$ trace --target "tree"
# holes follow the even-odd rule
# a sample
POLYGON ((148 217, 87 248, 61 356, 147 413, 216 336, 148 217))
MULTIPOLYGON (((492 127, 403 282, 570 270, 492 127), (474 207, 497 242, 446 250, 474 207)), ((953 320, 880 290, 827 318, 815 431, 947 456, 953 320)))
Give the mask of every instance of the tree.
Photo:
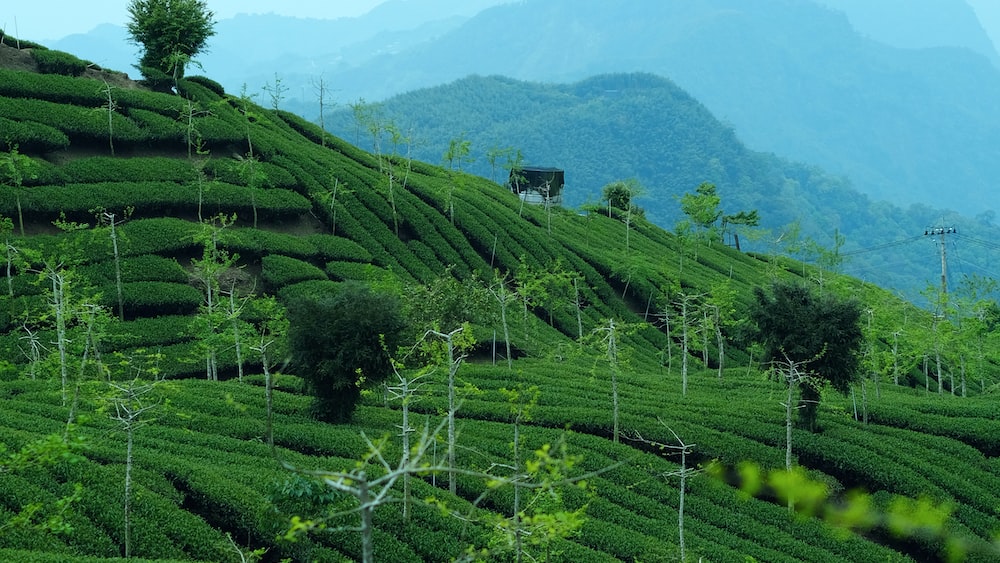
POLYGON ((281 348, 288 330, 288 322, 285 308, 272 295, 250 302, 260 320, 255 326, 253 338, 250 349, 258 353, 260 357, 263 373, 265 377, 265 409, 266 413, 265 430, 267 444, 273 452, 274 448, 273 431, 273 379, 271 370, 275 367, 272 359, 280 356, 271 350, 272 346, 281 348))
POLYGON ((646 194, 645 189, 635 178, 623 181, 619 180, 606 185, 602 190, 603 200, 607 202, 609 218, 612 213, 612 207, 624 211, 624 221, 626 228, 625 246, 626 254, 630 251, 630 229, 634 214, 642 218, 644 211, 635 204, 635 199, 646 194))
POLYGON ((327 95, 329 91, 329 87, 322 73, 317 80, 313 80, 312 85, 318 99, 319 109, 319 114, 317 122, 321 130, 321 146, 326 148, 326 136, 327 134, 325 122, 325 109, 331 105, 327 103, 327 95))
POLYGON ((19 153, 17 144, 10 145, 8 153, 0 153, 0 185, 14 187, 15 201, 18 215, 19 233, 21 237, 25 237, 24 224, 20 195, 24 180, 36 178, 40 166, 30 157, 19 153))
POLYGON ((661 474, 661 477, 680 476, 678 506, 678 532, 680 556, 680 562, 686 561, 686 555, 684 525, 684 516, 686 485, 687 476, 700 470, 688 467, 687 460, 696 444, 686 444, 663 420, 658 418, 659 423, 672 433, 678 445, 674 445, 645 439, 637 431, 635 436, 636 440, 654 447, 661 452, 671 450, 681 456, 681 468, 677 471, 661 474))
POLYGON ((126 462, 124 484, 124 554, 126 559, 131 556, 131 518, 132 480, 134 435, 136 431, 147 423, 147 413, 158 406, 159 402, 149 400, 147 396, 154 391, 158 382, 156 378, 157 372, 154 368, 149 372, 155 379, 151 382, 144 382, 139 378, 143 375, 144 363, 149 360, 158 361, 158 355, 154 354, 137 361, 128 358, 124 362, 128 370, 135 370, 135 377, 127 383, 108 382, 112 392, 111 396, 107 399, 109 404, 109 416, 113 421, 118 422, 126 436, 126 462))
POLYGON ((713 228, 715 223, 723 215, 720 207, 721 199, 714 184, 708 182, 704 182, 696 188, 695 193, 685 193, 680 198, 681 209, 692 225, 702 231, 708 231, 713 228))
POLYGON ((100 89, 100 93, 104 94, 106 98, 106 102, 100 109, 107 112, 108 124, 108 136, 110 151, 113 157, 115 154, 113 139, 113 122, 114 112, 118 109, 118 105, 113 96, 113 89, 115 88, 105 81, 104 82, 104 87, 100 89))
POLYGON ((205 300, 192 324, 199 338, 201 351, 205 353, 207 380, 218 380, 216 353, 220 345, 220 335, 218 331, 225 318, 225 314, 219 309, 220 301, 221 283, 224 275, 234 267, 239 258, 239 254, 231 254, 220 245, 221 233, 235 222, 237 216, 220 214, 204 222, 194 238, 195 242, 201 242, 203 247, 202 259, 192 260, 194 280, 205 288, 205 300))
POLYGON ((465 323, 460 327, 448 333, 432 330, 428 331, 427 336, 434 336, 446 344, 444 350, 438 349, 431 354, 436 357, 437 364, 446 364, 448 371, 447 384, 448 388, 447 437, 447 464, 448 470, 449 490, 453 495, 457 492, 455 451, 457 439, 455 425, 455 418, 458 408, 458 404, 456 400, 456 374, 469 351, 475 344, 469 323, 465 323))
POLYGON ((193 57, 203 51, 208 38, 215 34, 214 13, 208 9, 206 0, 132 0, 127 8, 130 19, 126 27, 132 42, 143 47, 139 70, 148 78, 157 73, 162 73, 172 78, 174 82, 183 77, 185 67, 193 57))
POLYGON ((130 218, 134 208, 128 206, 119 221, 115 213, 107 211, 103 208, 98 209, 97 222, 100 227, 107 226, 111 242, 115 268, 115 282, 118 312, 118 317, 120 321, 124 321, 124 307, 123 288, 121 270, 121 254, 119 251, 119 239, 117 227, 130 218))
POLYGON ((807 365, 803 374, 818 379, 818 385, 802 387, 800 401, 800 422, 812 431, 817 431, 816 419, 822 386, 827 383, 846 395, 852 381, 856 380, 860 367, 859 353, 863 338, 860 322, 861 308, 857 301, 828 294, 818 295, 805 285, 787 282, 775 282, 768 293, 760 287, 754 289, 754 301, 749 314, 756 327, 755 340, 762 345, 764 362, 784 361, 807 365))
POLYGON ((395 350, 405 325, 399 300, 393 295, 374 291, 361 283, 345 283, 336 294, 304 295, 287 304, 289 324, 288 341, 292 369, 304 378, 315 399, 313 413, 319 419, 334 422, 345 422, 349 420, 361 395, 361 388, 383 382, 391 372, 391 365, 384 349, 395 350))

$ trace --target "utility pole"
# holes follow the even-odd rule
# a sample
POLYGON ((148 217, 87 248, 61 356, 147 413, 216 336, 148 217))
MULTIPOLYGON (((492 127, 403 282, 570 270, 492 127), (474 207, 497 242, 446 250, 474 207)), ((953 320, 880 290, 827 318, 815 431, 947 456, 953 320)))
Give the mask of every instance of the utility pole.
POLYGON ((939 236, 938 240, 940 249, 941 263, 941 286, 943 294, 947 294, 947 262, 945 238, 946 234, 956 233, 958 231, 953 227, 936 227, 925 230, 925 236, 939 236))

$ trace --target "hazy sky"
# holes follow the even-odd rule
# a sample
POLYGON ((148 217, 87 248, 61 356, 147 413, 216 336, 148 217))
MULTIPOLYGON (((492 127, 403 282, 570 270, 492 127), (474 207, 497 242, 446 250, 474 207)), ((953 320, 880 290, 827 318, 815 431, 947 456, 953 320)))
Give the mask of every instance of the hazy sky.
MULTIPOLYGON (((5 0, 0 11, 0 27, 21 38, 39 42, 58 39, 74 33, 85 33, 102 23, 124 25, 128 18, 127 11, 129 0, 5 0)), ((208 0, 208 6, 216 15, 216 19, 226 19, 241 13, 274 13, 291 16, 329 19, 362 15, 384 0, 208 0)))
MULTIPOLYGON (((58 39, 74 33, 85 33, 102 23, 124 25, 127 20, 127 6, 130 0, 4 0, 5 5, 0 11, 0 27, 21 38, 42 42, 58 39)), ((288 16, 332 19, 339 17, 359 16, 385 0, 208 0, 208 4, 218 19, 230 18, 239 13, 275 13, 288 16)), ((1000 52, 1000 0, 965 0, 975 9, 998 50, 1000 52)))

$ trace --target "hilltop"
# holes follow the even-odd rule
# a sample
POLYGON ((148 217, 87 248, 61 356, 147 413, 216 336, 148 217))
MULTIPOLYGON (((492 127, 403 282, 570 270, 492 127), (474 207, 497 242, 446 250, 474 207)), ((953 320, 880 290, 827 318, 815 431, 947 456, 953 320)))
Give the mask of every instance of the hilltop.
MULTIPOLYGON (((1000 475, 995 393, 998 375, 992 325, 976 333, 968 322, 941 340, 945 325, 877 287, 771 253, 743 254, 706 236, 676 236, 643 219, 598 206, 587 211, 526 205, 506 187, 484 178, 407 158, 406 144, 385 135, 369 153, 285 110, 263 107, 201 76, 178 81, 177 93, 113 85, 98 78, 21 70, 0 68, 0 125, 10 144, 3 157, 25 175, 3 174, 0 215, 9 219, 5 242, 27 258, 2 274, 0 393, 0 437, 11 452, 51 435, 53 449, 70 433, 88 446, 27 469, 8 461, 0 473, 0 506, 11 531, 0 536, 0 557, 16 560, 107 560, 123 556, 125 435, 106 401, 114 383, 163 378, 156 414, 135 431, 132 556, 160 560, 236 561, 259 547, 273 560, 361 559, 354 500, 278 463, 318 471, 385 471, 364 440, 385 437, 387 461, 398 460, 402 405, 433 429, 448 409, 447 363, 431 370, 411 408, 378 386, 366 392, 351 424, 332 425, 313 420, 301 373, 280 374, 272 397, 261 357, 223 343, 232 334, 259 334, 268 319, 255 308, 271 295, 284 302, 301 293, 336 293, 349 281, 380 289, 408 303, 413 340, 435 321, 469 322, 478 343, 457 370, 463 400, 457 413, 459 465, 469 471, 451 494, 441 472, 414 480, 408 520, 395 502, 374 510, 375 554, 381 561, 449 560, 507 546, 517 488, 477 478, 484 471, 518 473, 524 460, 586 481, 586 489, 564 481, 549 495, 531 495, 524 514, 582 519, 564 538, 533 527, 539 542, 522 546, 535 556, 568 561, 663 560, 678 558, 679 460, 640 440, 697 444, 686 466, 734 468, 733 480, 698 472, 685 477, 685 540, 688 559, 896 561, 942 559, 959 549, 971 560, 992 559, 1000 498, 986 486, 1000 475), (794 461, 839 504, 855 488, 871 491, 872 515, 919 505, 918 515, 951 514, 944 525, 897 536, 877 523, 848 532, 807 511, 791 516, 772 490, 744 495, 734 469, 747 460, 766 470, 785 467, 785 387, 764 374, 740 328, 756 287, 774 280, 798 281, 864 300, 871 371, 846 398, 828 390, 820 409, 821 433, 793 429, 794 461), (205 331, 204 261, 220 257, 224 249, 229 292, 254 304, 205 331), (296 516, 315 520, 329 511, 345 513, 294 543, 282 539, 296 516), (612 375, 620 398, 622 440, 613 440, 612 375), (504 287, 519 298, 507 309, 486 290, 504 287), (620 325, 614 356, 600 336, 620 325), (534 388, 538 397, 519 404, 509 391, 534 388), (514 419, 526 457, 514 460, 514 419), (61 379, 57 342, 70 363, 61 379), (267 433, 268 398, 273 398, 273 434, 267 433), (725 311, 713 325, 710 303, 725 311), (939 371, 923 366, 937 353, 939 371), (507 364, 504 332, 513 347, 507 364), (418 323, 417 309, 433 313, 418 323)), ((70 69, 81 68, 70 55, 55 54, 70 69)), ((404 374, 427 366, 410 357, 404 374)))

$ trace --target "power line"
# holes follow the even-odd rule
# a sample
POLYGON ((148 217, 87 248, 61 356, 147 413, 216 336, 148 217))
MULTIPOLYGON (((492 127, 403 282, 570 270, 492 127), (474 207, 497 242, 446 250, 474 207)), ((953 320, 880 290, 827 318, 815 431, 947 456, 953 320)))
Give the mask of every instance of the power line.
POLYGON ((899 246, 913 242, 922 238, 922 236, 919 235, 909 238, 877 245, 847 252, 841 253, 842 257, 852 256, 875 251, 882 250, 899 246))

